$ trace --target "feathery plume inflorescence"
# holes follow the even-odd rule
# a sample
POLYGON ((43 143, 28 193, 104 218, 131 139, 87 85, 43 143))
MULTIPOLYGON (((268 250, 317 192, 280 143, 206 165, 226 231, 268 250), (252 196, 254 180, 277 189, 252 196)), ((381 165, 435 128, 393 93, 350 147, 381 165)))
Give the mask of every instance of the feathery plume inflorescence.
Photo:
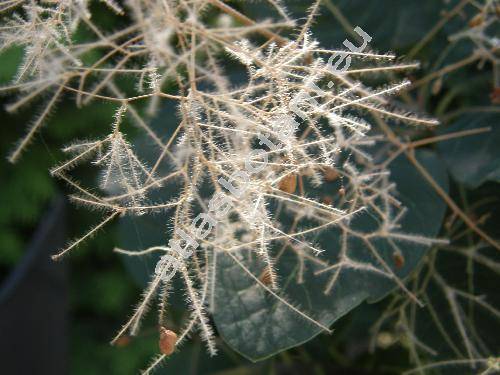
MULTIPOLYGON (((385 147, 370 152, 381 140, 363 116, 367 113, 416 126, 433 126, 436 122, 391 108, 389 96, 408 86, 406 81, 374 88, 363 82, 365 77, 412 68, 417 64, 397 64, 391 54, 322 49, 309 30, 319 2, 314 4, 304 25, 292 20, 281 1, 265 1, 276 17, 256 22, 220 0, 127 0, 122 7, 113 1, 103 1, 103 7, 123 18, 121 30, 107 31, 95 23, 86 1, 2 1, 4 25, 0 30, 1 49, 20 44, 25 49, 24 59, 12 84, 1 90, 19 92, 19 98, 7 108, 13 111, 48 93, 50 98, 45 108, 10 155, 11 162, 17 160, 62 95, 74 96, 78 107, 94 101, 111 101, 119 105, 108 135, 101 139, 77 141, 64 149, 70 156, 51 170, 53 175, 66 181, 74 190, 73 201, 103 212, 105 219, 54 257, 59 258, 120 215, 145 215, 168 210, 171 239, 179 241, 178 230, 188 231, 197 215, 210 210, 210 198, 215 195, 227 202, 223 214, 219 215, 190 257, 180 257, 165 238, 165 245, 139 251, 117 250, 129 256, 145 256, 153 252, 172 255, 178 267, 175 277, 182 281, 191 316, 175 339, 178 347, 196 327, 212 355, 216 353, 214 334, 207 315, 213 310, 217 255, 227 254, 248 274, 247 261, 256 256, 263 266, 263 275, 251 275, 261 287, 304 319, 328 331, 322 323, 281 295, 277 269, 288 251, 300 269, 294 282, 305 283, 305 270, 312 269, 316 275, 331 275, 322 291, 330 297, 342 270, 349 268, 375 273, 391 280, 414 299, 377 248, 376 241, 383 238, 400 254, 399 244, 407 242, 428 245, 439 241, 400 231, 400 221, 406 211, 397 198, 397 188, 391 181, 385 147), (122 119, 129 118, 154 144, 155 159, 148 165, 142 161, 134 144, 125 134, 122 119), (148 116, 157 112, 164 101, 175 101, 179 115, 178 124, 166 123, 164 132, 172 135, 166 142, 148 123, 148 116), (72 169, 88 162, 100 171, 100 182, 96 189, 70 177, 72 169), (337 262, 322 261, 322 252, 333 251, 321 243, 320 235, 335 228, 341 236, 337 262), (350 242, 359 240, 377 264, 362 262, 351 255, 350 242), (244 84, 234 85, 227 72, 227 60, 239 65, 246 75, 244 84), (354 218, 369 214, 375 224, 368 233, 351 226, 354 218), (353 66, 341 73, 332 70, 331 60, 340 55, 348 56, 353 66), (318 191, 327 181, 339 184, 333 197, 322 197, 318 191), (134 81, 135 92, 129 93, 120 87, 120 78, 124 74, 134 81), (220 183, 221 178, 240 188, 237 198, 220 183), (167 200, 154 203, 150 194, 159 189, 167 200), (136 105, 147 101, 147 116, 136 105), (86 40, 76 34, 85 29, 86 40), (251 169, 251 175, 238 173, 251 169)), ((154 299, 159 299, 159 323, 163 326, 172 285, 155 272, 134 313, 118 334, 135 334, 154 299)), ((147 372, 163 361, 165 354, 157 358, 147 372)))

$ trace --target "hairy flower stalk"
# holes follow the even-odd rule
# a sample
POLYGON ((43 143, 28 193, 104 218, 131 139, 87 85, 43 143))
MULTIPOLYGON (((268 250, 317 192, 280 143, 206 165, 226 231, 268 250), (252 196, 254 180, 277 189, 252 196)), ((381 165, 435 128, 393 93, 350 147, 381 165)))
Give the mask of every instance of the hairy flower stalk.
MULTIPOLYGON (((19 2, 16 9, 2 3, 5 14, 0 38, 3 49, 16 44, 24 47, 25 57, 12 84, 1 91, 17 91, 20 96, 8 109, 15 110, 48 93, 52 95, 44 111, 9 157, 15 162, 62 95, 73 97, 79 107, 94 101, 110 101, 119 105, 108 135, 101 139, 77 141, 63 149, 72 156, 51 171, 53 175, 64 180, 75 190, 73 201, 103 212, 105 219, 54 257, 59 258, 120 215, 146 215, 168 210, 171 220, 168 224, 170 237, 163 245, 139 251, 116 250, 130 256, 146 256, 154 252, 170 256, 171 261, 160 264, 129 321, 121 329, 115 339, 128 332, 135 335, 150 305, 158 298, 160 327, 164 325, 168 309, 168 295, 171 285, 161 277, 175 264, 175 277, 181 279, 191 315, 174 345, 178 346, 197 328, 211 355, 216 353, 214 334, 207 315, 216 308, 213 297, 217 282, 217 258, 227 254, 258 285, 300 317, 326 331, 330 328, 280 293, 281 282, 277 271, 286 254, 291 254, 299 270, 293 281, 304 284, 304 273, 310 269, 317 275, 329 274, 328 282, 322 286, 326 298, 334 298, 336 283, 343 269, 354 269, 375 273, 393 281, 413 299, 417 300, 396 274, 397 268, 377 247, 377 240, 386 239, 395 254, 401 254, 400 246, 406 242, 426 245, 440 241, 401 231, 400 223, 405 211, 397 197, 397 187, 392 183, 388 165, 395 156, 363 116, 367 113, 415 126, 432 126, 437 122, 393 109, 388 97, 407 86, 407 81, 370 88, 365 77, 412 68, 417 64, 396 64, 392 55, 375 53, 366 48, 331 50, 322 48, 310 32, 310 25, 320 2, 315 2, 304 25, 297 27, 281 1, 266 1, 275 18, 256 22, 219 0, 127 0, 123 8, 109 0, 103 5, 128 22, 121 30, 105 31, 93 20, 86 1, 19 2), (127 138, 121 118, 129 118, 154 145, 155 159, 149 166, 142 162, 132 140, 127 138), (179 124, 166 123, 159 134, 148 125, 148 116, 157 112, 164 101, 176 101, 179 124), (70 177, 71 170, 87 162, 100 171, 99 191, 70 177), (245 82, 237 85, 230 81, 226 62, 229 58, 239 63, 246 76, 245 82), (361 243, 376 265, 362 262, 350 252, 351 242, 361 243), (338 248, 333 249, 321 241, 321 234, 335 229, 342 236, 338 248), (197 243, 196 250, 183 257, 172 244, 190 245, 182 233, 188 233, 197 243), (365 232, 351 223, 358 217, 369 217, 373 225, 365 232), (335 184, 335 192, 326 200, 320 192, 326 182, 335 184), (261 274, 253 274, 246 264, 256 257, 261 265, 261 274), (120 86, 120 78, 125 75, 135 83, 133 92, 120 86), (323 252, 338 252, 336 263, 322 259, 323 252), (163 201, 152 201, 151 192, 160 190, 163 201), (353 64, 340 72, 338 58, 353 64), (148 101, 147 116, 135 103, 148 101), (196 220, 209 212, 213 220, 196 220), (76 36, 78 30, 85 30, 87 37, 76 36), (165 133, 172 135, 166 142, 162 137, 165 133)), ((167 355, 161 354, 145 372, 160 364, 167 355)))

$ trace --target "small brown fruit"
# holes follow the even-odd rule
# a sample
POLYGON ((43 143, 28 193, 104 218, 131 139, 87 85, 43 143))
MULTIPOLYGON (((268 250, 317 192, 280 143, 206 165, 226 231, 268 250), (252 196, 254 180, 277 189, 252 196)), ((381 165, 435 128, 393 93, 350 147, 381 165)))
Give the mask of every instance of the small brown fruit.
POLYGON ((131 342, 131 338, 129 336, 125 335, 120 337, 116 340, 115 345, 118 347, 123 347, 127 346, 131 342))
POLYGON ((394 253, 393 255, 393 259, 396 267, 397 269, 401 269, 404 265, 405 264, 405 260, 402 254, 400 253, 394 253))
POLYGON ((497 88, 494 88, 490 95, 490 97, 492 104, 500 104, 500 87, 495 87, 497 88))
POLYGON ((177 339, 177 335, 175 332, 168 330, 164 327, 160 327, 160 333, 159 346, 161 353, 162 353, 168 356, 172 354, 174 352, 177 339))
POLYGON ((293 174, 293 173, 286 176, 282 179, 280 181, 279 185, 279 189, 287 193, 291 194, 295 192, 297 185, 297 178, 296 174, 293 174))
POLYGON ((271 272, 269 268, 266 268, 261 274, 259 277, 259 282, 260 280, 263 284, 268 286, 271 285, 272 281, 272 277, 271 272))
POLYGON ((482 14, 480 13, 478 14, 476 14, 468 23, 471 28, 479 26, 484 22, 484 18, 482 14))
POLYGON ((331 205, 333 202, 333 200, 331 196, 324 196, 322 199, 322 203, 326 205, 331 205))
POLYGON ((326 181, 331 182, 337 179, 339 175, 337 171, 334 168, 330 167, 325 167, 323 170, 324 177, 326 181))

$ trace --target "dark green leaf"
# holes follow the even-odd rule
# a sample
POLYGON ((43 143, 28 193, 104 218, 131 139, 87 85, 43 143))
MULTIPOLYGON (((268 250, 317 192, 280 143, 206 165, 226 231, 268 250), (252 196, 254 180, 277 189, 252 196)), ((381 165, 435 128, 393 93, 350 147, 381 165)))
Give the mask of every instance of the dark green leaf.
POLYGON ((487 181, 500 181, 500 115, 494 113, 488 114, 476 114, 472 113, 461 116, 455 123, 445 129, 444 134, 468 130, 485 127, 490 127, 491 131, 475 135, 452 139, 439 143, 438 149, 448 168, 454 179, 470 188, 475 188, 487 181))
MULTIPOLYGON (((251 360, 260 360, 309 340, 321 332, 321 328, 307 320, 285 303, 270 294, 251 277, 229 256, 222 253, 218 257, 214 318, 219 333, 232 348, 251 360)), ((297 266, 293 259, 286 259, 278 265, 281 288, 278 293, 281 298, 324 325, 329 326, 342 316, 366 300, 372 302, 382 298, 395 288, 394 282, 386 277, 359 269, 342 269, 331 293, 324 295, 324 287, 330 276, 315 276, 313 266, 306 270, 304 283, 296 283, 297 266)), ((403 232, 433 237, 437 236, 445 211, 445 205, 412 165, 405 158, 401 157, 394 161, 391 167, 393 181, 397 183, 399 193, 398 197, 409 210, 402 223, 403 232)), ((392 249, 382 240, 376 243, 377 253, 389 264, 393 264, 393 270, 402 280, 414 269, 425 254, 427 248, 423 245, 405 244, 400 245, 406 264, 398 270, 392 259, 392 249)), ((418 159, 444 189, 448 189, 445 169, 435 154, 429 151, 417 152, 418 159)), ((360 243, 353 242, 348 250, 361 262, 375 266, 380 266, 369 251, 360 243)), ((339 236, 333 229, 323 240, 327 242, 325 256, 335 260, 338 253, 339 236)), ((255 257, 242 253, 235 253, 257 278, 262 267, 255 257)))

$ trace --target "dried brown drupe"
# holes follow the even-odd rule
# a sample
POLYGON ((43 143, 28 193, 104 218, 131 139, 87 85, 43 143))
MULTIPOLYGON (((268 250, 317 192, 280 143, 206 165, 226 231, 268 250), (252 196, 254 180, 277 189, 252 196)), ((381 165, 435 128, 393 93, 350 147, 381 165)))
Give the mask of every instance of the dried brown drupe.
POLYGON ((286 176, 282 179, 280 181, 279 185, 279 189, 287 193, 292 194, 295 192, 297 185, 297 175, 292 173, 286 176))
POLYGON ((269 268, 266 268, 261 274, 259 277, 259 280, 265 285, 271 285, 272 281, 272 277, 271 272, 269 268))
POLYGON ((401 269, 404 265, 405 263, 405 259, 403 255, 401 253, 397 252, 393 254, 393 260, 395 265, 397 269, 401 269))
POLYGON ((177 341, 177 334, 174 332, 165 328, 166 327, 161 327, 160 329, 160 333, 159 346, 161 353, 162 353, 168 356, 172 354, 174 352, 176 343, 177 341))
POLYGON ((337 179, 339 175, 339 174, 334 168, 330 167, 325 167, 323 170, 324 177, 326 181, 331 182, 337 179))

